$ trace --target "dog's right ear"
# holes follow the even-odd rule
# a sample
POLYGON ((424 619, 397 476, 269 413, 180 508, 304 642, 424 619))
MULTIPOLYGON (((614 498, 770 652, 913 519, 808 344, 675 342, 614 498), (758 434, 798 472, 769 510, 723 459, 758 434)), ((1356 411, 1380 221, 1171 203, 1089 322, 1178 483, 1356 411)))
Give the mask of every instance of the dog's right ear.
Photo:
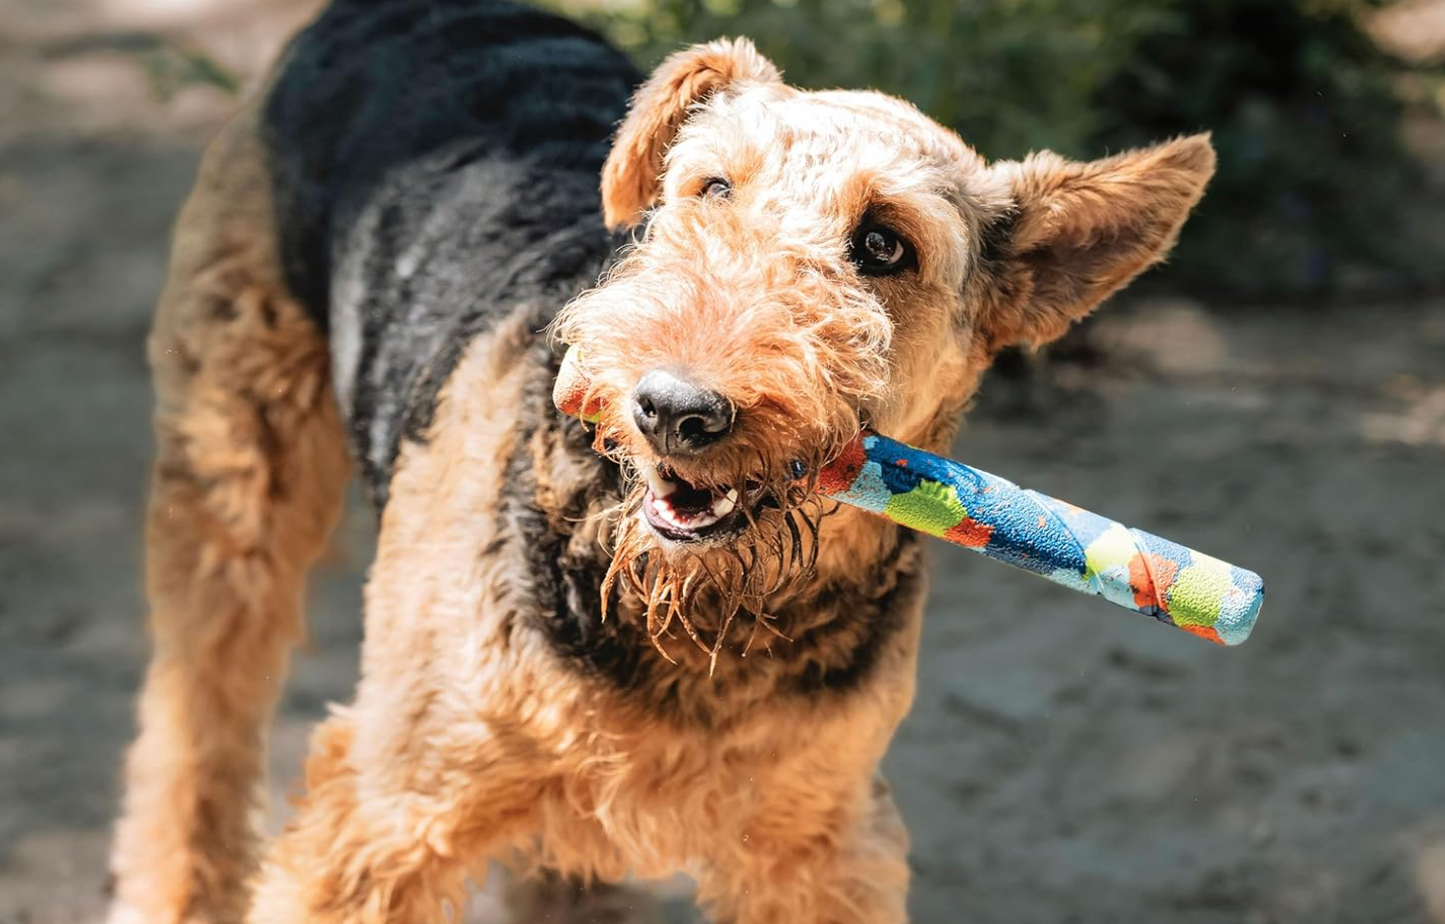
POLYGON ((635 224, 658 196, 665 152, 692 111, 720 91, 737 85, 781 82, 780 72, 746 39, 722 39, 706 44, 696 45, 667 57, 635 94, 602 172, 601 190, 605 221, 613 230, 635 224))

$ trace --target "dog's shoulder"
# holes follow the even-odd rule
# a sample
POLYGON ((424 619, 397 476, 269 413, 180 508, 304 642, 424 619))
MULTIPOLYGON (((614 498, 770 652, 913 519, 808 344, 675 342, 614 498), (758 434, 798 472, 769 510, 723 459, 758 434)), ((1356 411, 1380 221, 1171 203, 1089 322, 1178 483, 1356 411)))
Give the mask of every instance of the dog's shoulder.
POLYGON ((567 19, 504 0, 336 0, 289 44, 278 66, 263 108, 262 129, 271 157, 284 262, 290 286, 313 309, 324 312, 329 280, 328 232, 359 208, 387 178, 423 162, 436 168, 435 154, 449 150, 453 163, 489 159, 548 159, 556 169, 591 171, 593 186, 611 134, 639 77, 631 63, 597 34, 567 19))
POLYGON ((600 220, 598 178, 610 138, 639 76, 627 58, 593 32, 564 18, 502 0, 337 0, 288 45, 262 108, 262 129, 275 191, 278 244, 289 287, 329 332, 337 392, 370 494, 384 505, 396 451, 404 438, 424 438, 437 397, 470 339, 520 311, 533 313, 537 330, 578 290, 594 282, 613 245, 600 220))

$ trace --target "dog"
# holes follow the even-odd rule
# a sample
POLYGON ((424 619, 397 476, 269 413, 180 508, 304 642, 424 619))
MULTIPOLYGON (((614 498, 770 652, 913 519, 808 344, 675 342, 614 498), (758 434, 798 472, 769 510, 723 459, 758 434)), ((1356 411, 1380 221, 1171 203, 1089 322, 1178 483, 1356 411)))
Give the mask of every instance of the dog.
POLYGON ((291 42, 263 92, 211 143, 175 229, 172 259, 148 347, 155 378, 157 451, 145 539, 153 647, 113 850, 113 924, 312 924, 457 920, 466 885, 496 859, 553 884, 691 875, 710 918, 730 924, 887 924, 906 920, 908 839, 878 765, 911 700, 927 579, 921 540, 894 524, 824 501, 813 489, 818 468, 865 425, 932 451, 945 451, 992 357, 1011 344, 1045 345, 1167 252, 1214 169, 1205 134, 1084 163, 1045 153, 992 163, 906 102, 875 92, 797 90, 746 40, 721 40, 676 52, 644 81, 625 57, 583 26, 503 0, 337 0, 291 42), (305 576, 324 549, 354 466, 379 517, 379 543, 365 592, 365 639, 356 697, 315 729, 294 818, 269 847, 256 832, 266 727, 302 623, 305 576), (565 344, 574 346, 603 415, 591 425, 557 412, 550 395, 565 344))

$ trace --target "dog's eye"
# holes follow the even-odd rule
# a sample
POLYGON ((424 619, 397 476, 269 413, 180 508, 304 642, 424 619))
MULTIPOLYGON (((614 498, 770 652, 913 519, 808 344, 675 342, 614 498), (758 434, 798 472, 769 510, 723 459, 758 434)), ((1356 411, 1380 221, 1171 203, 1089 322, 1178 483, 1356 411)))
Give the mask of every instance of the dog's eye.
POLYGON ((712 178, 704 182, 700 196, 705 199, 720 198, 729 198, 733 186, 726 180, 721 178, 712 178))
POLYGON ((856 234, 851 245, 851 259, 864 275, 885 275, 901 271, 915 264, 911 245, 891 229, 881 226, 862 227, 856 234))

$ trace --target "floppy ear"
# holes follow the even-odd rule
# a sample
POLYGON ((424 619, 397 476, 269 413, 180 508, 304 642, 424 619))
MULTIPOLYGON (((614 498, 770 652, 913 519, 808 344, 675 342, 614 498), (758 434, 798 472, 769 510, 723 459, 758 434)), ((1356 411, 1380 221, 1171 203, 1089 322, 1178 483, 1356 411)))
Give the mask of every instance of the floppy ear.
POLYGON ((637 91, 603 169, 601 191, 606 224, 613 229, 634 224, 657 197, 665 152, 692 109, 723 89, 736 85, 781 82, 777 68, 760 54, 748 39, 720 40, 691 47, 669 56, 637 91))
POLYGON ((1055 339, 1112 293, 1167 254, 1192 207, 1198 202, 1215 166, 1215 155, 1206 133, 1087 163, 1071 162, 1051 153, 1034 154, 1021 162, 1001 162, 992 168, 1011 193, 1014 209, 1008 227, 995 227, 991 249, 1003 274, 1001 292, 984 310, 981 322, 991 350, 1021 342, 1037 346, 1055 339))

